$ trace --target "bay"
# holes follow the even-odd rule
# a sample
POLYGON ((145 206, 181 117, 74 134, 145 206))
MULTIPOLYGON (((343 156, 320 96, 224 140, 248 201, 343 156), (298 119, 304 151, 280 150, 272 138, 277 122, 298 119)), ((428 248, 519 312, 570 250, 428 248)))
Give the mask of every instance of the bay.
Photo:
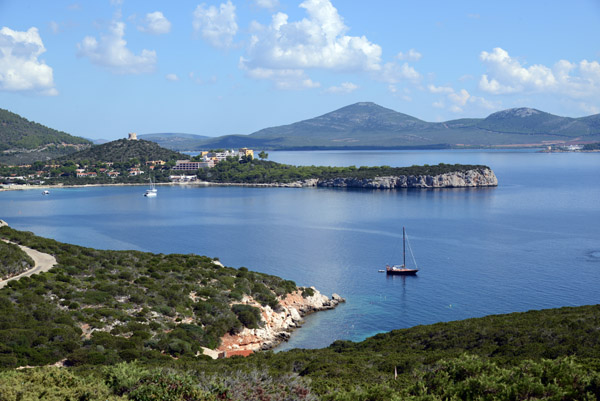
POLYGON ((225 265, 248 268, 293 280, 299 285, 313 285, 328 296, 335 291, 348 301, 334 310, 310 315, 304 324, 281 349, 296 347, 323 347, 338 339, 361 340, 376 333, 423 324, 534 309, 600 303, 600 174, 600 154, 580 153, 537 153, 528 151, 324 151, 320 152, 269 152, 269 159, 297 165, 379 165, 402 166, 444 163, 484 164, 492 167, 499 179, 498 188, 422 190, 364 190, 319 188, 159 187, 158 198, 143 198, 144 188, 131 186, 52 189, 50 196, 42 196, 38 190, 0 192, 0 217, 13 227, 66 242, 104 249, 131 249, 167 253, 196 253, 220 258, 225 265), (377 272, 387 264, 401 262, 401 231, 405 225, 420 271, 417 277, 389 277, 377 272))

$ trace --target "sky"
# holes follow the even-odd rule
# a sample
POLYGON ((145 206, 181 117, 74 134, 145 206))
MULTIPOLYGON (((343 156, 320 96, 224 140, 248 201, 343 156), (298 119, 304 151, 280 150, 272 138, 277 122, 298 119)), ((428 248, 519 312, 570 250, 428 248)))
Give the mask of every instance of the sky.
POLYGON ((561 116, 578 117, 600 113, 600 0, 505 0, 501 1, 311 0, 144 1, 122 0, 0 0, 0 107, 29 119, 70 134, 95 139, 119 139, 134 131, 139 134, 172 132, 214 136, 251 133, 264 128, 315 117, 357 102, 368 101, 431 122, 470 117, 483 118, 496 111, 517 107, 531 107, 561 116))

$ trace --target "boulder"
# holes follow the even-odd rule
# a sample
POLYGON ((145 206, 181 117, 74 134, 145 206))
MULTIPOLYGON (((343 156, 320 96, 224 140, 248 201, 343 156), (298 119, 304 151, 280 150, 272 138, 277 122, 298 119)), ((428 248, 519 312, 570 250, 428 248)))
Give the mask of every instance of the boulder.
POLYGON ((336 301, 336 303, 340 303, 345 302, 345 299, 341 297, 341 296, 336 293, 333 293, 331 298, 332 298, 333 301, 336 301))

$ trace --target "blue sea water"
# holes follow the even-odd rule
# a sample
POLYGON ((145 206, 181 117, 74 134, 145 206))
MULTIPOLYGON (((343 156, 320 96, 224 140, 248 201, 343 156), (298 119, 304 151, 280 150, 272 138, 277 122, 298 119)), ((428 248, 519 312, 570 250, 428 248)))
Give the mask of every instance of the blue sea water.
POLYGON ((53 189, 48 197, 36 190, 0 192, 0 217, 16 228, 70 243, 106 249, 131 249, 167 253, 196 253, 220 258, 224 264, 274 274, 294 281, 300 285, 313 285, 328 296, 335 291, 348 301, 332 311, 313 314, 281 349, 323 347, 338 339, 361 340, 376 333, 423 324, 525 310, 600 303, 600 154, 566 153, 540 153, 517 151, 327 151, 319 152, 270 152, 269 159, 292 164, 315 165, 379 165, 406 166, 416 164, 458 163, 490 165, 500 180, 498 188, 422 190, 364 190, 311 188, 159 187, 158 198, 144 198, 142 187, 106 187, 53 189), (420 271, 417 277, 389 277, 377 271, 387 264, 401 262, 401 240, 404 225, 420 271))

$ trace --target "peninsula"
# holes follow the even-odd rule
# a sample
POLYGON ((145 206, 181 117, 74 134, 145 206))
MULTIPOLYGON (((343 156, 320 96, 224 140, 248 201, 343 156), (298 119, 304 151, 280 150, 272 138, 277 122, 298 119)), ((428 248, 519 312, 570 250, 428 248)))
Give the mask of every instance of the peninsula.
POLYGON ((404 167, 339 167, 293 166, 258 159, 240 160, 229 159, 220 162, 212 168, 198 171, 198 179, 208 183, 219 183, 225 185, 233 185, 237 184, 246 185, 283 187, 344 187, 374 189, 420 188, 453 188, 476 187, 493 187, 498 185, 498 180, 494 173, 488 166, 474 165, 445 164, 404 167))
POLYGON ((262 150, 255 159, 253 149, 243 148, 236 150, 221 150, 202 152, 193 158, 161 147, 155 143, 138 139, 132 134, 129 139, 123 139, 103 144, 65 156, 54 161, 17 165, 0 166, 0 186, 5 188, 24 189, 31 187, 99 185, 117 185, 147 184, 150 176, 155 183, 179 183, 207 185, 242 185, 284 187, 347 187, 374 189, 491 187, 499 185, 496 176, 488 166, 478 165, 444 164, 403 167, 380 166, 364 167, 294 166, 267 160, 268 154, 262 150))
POLYGON ((66 244, 12 229, 0 219, 0 244, 18 244, 23 251, 16 250, 11 258, 15 264, 26 261, 30 270, 7 271, 0 279, 0 336, 2 347, 0 354, 0 367, 51 364, 60 361, 71 365, 140 359, 161 359, 165 355, 176 357, 193 357, 203 354, 225 357, 250 353, 271 348, 290 337, 290 331, 301 326, 303 316, 318 311, 331 309, 345 300, 335 293, 330 299, 313 288, 298 287, 294 282, 243 268, 237 269, 223 266, 217 259, 194 255, 159 255, 135 251, 103 251, 66 244), (25 253, 34 257, 35 266, 25 253))

